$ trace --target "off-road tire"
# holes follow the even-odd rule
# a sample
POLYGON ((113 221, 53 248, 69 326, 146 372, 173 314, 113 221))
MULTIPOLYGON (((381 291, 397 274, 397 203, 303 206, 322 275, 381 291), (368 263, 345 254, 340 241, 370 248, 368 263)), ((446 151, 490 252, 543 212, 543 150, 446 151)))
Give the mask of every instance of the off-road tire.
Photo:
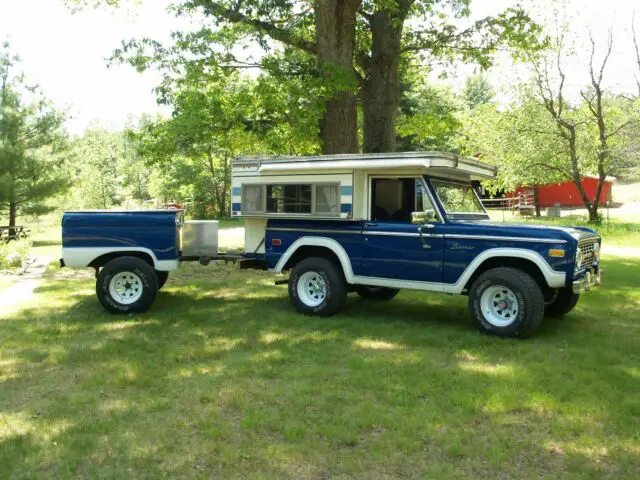
POLYGON ((544 297, 541 289, 537 282, 527 273, 519 269, 507 267, 502 267, 489 270, 481 274, 474 282, 469 291, 469 310, 471 318, 476 325, 482 332, 503 337, 513 337, 524 338, 532 335, 539 326, 544 315, 544 297), (491 287, 504 286, 513 293, 518 303, 518 311, 510 325, 496 326, 488 321, 481 307, 481 299, 484 292, 491 287))
POLYGON ((545 304, 545 316, 550 317, 555 317, 562 316, 570 312, 577 304, 580 298, 580 294, 573 293, 572 289, 564 287, 566 288, 559 289, 551 300, 545 304))
POLYGON ((157 278, 158 286, 158 290, 160 290, 165 284, 167 280, 169 275, 169 271, 159 271, 155 271, 157 278))
POLYGON ((356 285, 354 288, 360 297, 367 300, 383 301, 387 301, 392 299, 398 294, 400 290, 386 287, 381 287, 360 285, 356 285))
POLYGON ((310 257, 301 261, 293 267, 288 284, 289 299, 298 312, 308 315, 325 316, 330 316, 336 313, 344 307, 346 301, 347 289, 347 285, 342 272, 339 267, 329 260, 321 257, 310 257), (302 275, 308 272, 315 272, 322 277, 325 284, 326 292, 324 299, 319 305, 313 306, 307 305, 300 297, 298 291, 298 284, 302 275))
POLYGON ((153 267, 143 260, 136 257, 125 256, 114 259, 109 262, 101 269, 96 282, 96 293, 99 300, 103 307, 108 311, 115 314, 136 313, 144 312, 150 307, 154 300, 158 289, 158 278, 153 267), (113 277, 123 272, 128 272, 132 273, 140 279, 142 290, 140 297, 134 302, 129 304, 120 303, 111 293, 110 286, 113 277))

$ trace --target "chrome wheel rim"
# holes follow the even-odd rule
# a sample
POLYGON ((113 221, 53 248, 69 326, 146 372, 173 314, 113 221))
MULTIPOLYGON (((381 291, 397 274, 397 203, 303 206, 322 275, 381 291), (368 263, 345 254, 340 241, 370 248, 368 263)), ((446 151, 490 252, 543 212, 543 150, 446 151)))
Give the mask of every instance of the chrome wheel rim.
POLYGON ((318 272, 313 271, 309 271, 302 274, 299 278, 297 284, 297 290, 298 296, 303 303, 309 307, 317 307, 326 299, 327 287, 325 280, 318 272))
POLYGON ((505 327, 513 323, 516 319, 518 314, 519 308, 517 297, 512 290, 504 286, 498 285, 488 287, 481 295, 480 305, 483 315, 487 322, 497 327, 505 327))
POLYGON ((113 276, 109 284, 109 291, 112 298, 119 303, 127 305, 134 303, 140 299, 143 293, 143 282, 139 276, 131 272, 120 272, 113 276))

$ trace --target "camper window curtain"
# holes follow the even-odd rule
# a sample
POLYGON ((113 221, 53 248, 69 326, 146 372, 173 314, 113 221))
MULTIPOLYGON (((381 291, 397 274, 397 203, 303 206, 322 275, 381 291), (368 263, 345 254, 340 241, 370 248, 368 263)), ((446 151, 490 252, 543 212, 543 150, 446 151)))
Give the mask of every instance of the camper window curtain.
POLYGON ((318 184, 316 187, 316 199, 315 212, 321 214, 338 214, 340 209, 340 191, 339 184, 318 184))
POLYGON ((263 197, 263 185, 242 185, 242 213, 257 213, 264 212, 263 197))

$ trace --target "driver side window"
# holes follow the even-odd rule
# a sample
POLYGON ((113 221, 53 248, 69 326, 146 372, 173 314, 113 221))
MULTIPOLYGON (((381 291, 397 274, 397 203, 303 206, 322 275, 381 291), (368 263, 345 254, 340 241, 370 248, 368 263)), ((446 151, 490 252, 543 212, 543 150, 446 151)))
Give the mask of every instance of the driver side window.
POLYGON ((436 219, 435 209, 421 179, 417 177, 408 178, 372 178, 371 189, 372 187, 370 219, 376 221, 400 223, 412 223, 416 212, 422 213, 427 212, 423 217, 436 219))

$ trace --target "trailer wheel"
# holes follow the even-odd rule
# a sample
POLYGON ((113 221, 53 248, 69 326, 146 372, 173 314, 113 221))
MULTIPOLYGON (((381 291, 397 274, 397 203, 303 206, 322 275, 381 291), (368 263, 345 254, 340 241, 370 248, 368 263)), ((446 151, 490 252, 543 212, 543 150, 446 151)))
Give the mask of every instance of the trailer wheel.
POLYGON ((345 305, 347 290, 346 282, 341 271, 330 261, 324 258, 312 257, 301 261, 293 268, 288 285, 290 299, 295 308, 301 313, 309 315, 329 316, 338 312, 345 305))
POLYGON ((152 266, 140 258, 125 256, 110 261, 103 267, 98 276, 96 284, 97 297, 104 308, 110 312, 115 314, 144 312, 150 307, 154 300, 158 289, 158 278, 152 266))
POLYGON ((525 272, 514 268, 505 267, 488 270, 479 276, 473 284, 469 292, 469 307, 471 318, 482 332, 504 337, 529 337, 540 324, 544 314, 544 298, 541 288, 533 278, 525 272))
POLYGON ((355 290, 361 298, 369 300, 382 301, 387 301, 392 299, 399 293, 399 289, 395 289, 386 287, 380 287, 360 285, 356 285, 355 290))
POLYGON ((160 290, 165 284, 167 280, 169 275, 169 271, 160 271, 156 270, 155 272, 157 277, 158 285, 158 290, 160 290))

